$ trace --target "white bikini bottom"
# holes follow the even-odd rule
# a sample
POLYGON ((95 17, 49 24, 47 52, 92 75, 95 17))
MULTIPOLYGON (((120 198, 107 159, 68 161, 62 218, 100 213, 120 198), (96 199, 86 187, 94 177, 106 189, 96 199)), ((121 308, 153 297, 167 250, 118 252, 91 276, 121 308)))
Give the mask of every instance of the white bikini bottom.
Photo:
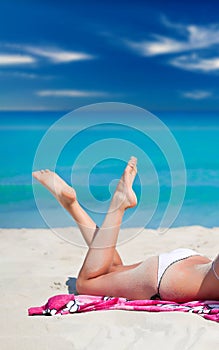
POLYGON ((192 256, 197 255, 201 255, 195 251, 191 249, 189 249, 179 248, 167 253, 163 253, 159 255, 158 270, 158 280, 157 285, 158 291, 155 295, 150 298, 153 299, 161 299, 159 291, 161 282, 166 270, 173 264, 177 262, 192 256))

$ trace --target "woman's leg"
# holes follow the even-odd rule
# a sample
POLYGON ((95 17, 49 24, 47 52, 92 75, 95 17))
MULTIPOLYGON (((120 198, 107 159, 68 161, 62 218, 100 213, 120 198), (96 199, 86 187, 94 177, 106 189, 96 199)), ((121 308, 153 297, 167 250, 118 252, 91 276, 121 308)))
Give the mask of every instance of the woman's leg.
MULTIPOLYGON (((84 239, 89 247, 95 235, 99 229, 96 224, 80 205, 77 200, 75 190, 71 187, 62 179, 55 173, 48 170, 42 170, 40 171, 33 172, 33 177, 41 183, 45 187, 51 192, 58 201, 70 214, 77 224, 82 234, 84 239)), ((115 251, 113 262, 113 266, 122 265, 122 261, 117 251, 115 251)))
POLYGON ((89 246, 88 252, 77 281, 77 289, 79 293, 87 294, 121 296, 131 299, 143 299, 150 298, 156 291, 156 285, 157 257, 152 257, 142 263, 138 263, 128 266, 119 265, 115 266, 115 261, 118 256, 115 248, 120 226, 125 208, 136 205, 136 197, 131 187, 137 171, 136 166, 136 160, 132 159, 125 171, 118 185, 115 193, 108 213, 101 228, 95 233, 96 229, 96 225, 78 205, 73 206, 72 199, 75 198, 75 191, 69 186, 57 175, 47 170, 33 173, 33 176, 47 188, 68 211, 76 220, 89 246))
POLYGON ((118 184, 112 200, 109 209, 102 226, 94 237, 89 249, 78 277, 79 290, 86 280, 88 281, 97 277, 105 275, 111 272, 111 269, 115 252, 117 240, 122 220, 124 213, 127 208, 135 206, 137 201, 135 194, 132 189, 132 185, 137 172, 136 165, 136 158, 132 157, 129 162, 118 184))

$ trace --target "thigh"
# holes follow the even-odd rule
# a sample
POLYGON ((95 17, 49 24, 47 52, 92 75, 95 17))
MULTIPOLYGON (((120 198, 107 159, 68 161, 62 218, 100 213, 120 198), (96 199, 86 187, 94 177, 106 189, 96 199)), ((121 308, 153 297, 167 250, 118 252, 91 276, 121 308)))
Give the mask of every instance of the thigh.
POLYGON ((104 295, 119 297, 124 297, 128 299, 150 299, 151 296, 156 293, 157 269, 156 262, 157 264, 157 257, 151 257, 136 266, 134 265, 129 268, 123 268, 113 272, 80 282, 80 276, 78 280, 77 285, 78 292, 83 294, 104 295))

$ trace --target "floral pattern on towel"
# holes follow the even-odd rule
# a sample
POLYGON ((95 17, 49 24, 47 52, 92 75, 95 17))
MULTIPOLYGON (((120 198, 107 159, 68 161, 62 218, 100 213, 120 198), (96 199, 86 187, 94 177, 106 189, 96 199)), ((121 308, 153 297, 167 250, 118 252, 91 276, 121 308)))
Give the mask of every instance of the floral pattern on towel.
POLYGON ((47 315, 45 316, 61 315, 85 312, 101 310, 129 310, 155 312, 170 312, 177 311, 194 313, 213 321, 219 322, 219 301, 208 300, 202 301, 195 301, 184 303, 177 303, 169 301, 153 300, 128 300, 124 298, 101 296, 82 295, 64 294, 63 294, 50 297, 45 305, 38 307, 32 307, 28 309, 28 313, 30 316, 37 315, 47 315))

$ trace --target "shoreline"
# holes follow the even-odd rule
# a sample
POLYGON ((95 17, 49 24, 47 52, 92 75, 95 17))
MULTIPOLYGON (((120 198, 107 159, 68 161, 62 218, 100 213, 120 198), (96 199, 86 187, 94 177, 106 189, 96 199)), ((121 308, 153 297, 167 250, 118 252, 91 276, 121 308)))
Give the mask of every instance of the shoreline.
MULTIPOLYGON (((133 245, 140 245, 143 254, 150 254, 154 251, 159 253, 164 251, 164 249, 171 250, 176 248, 183 244, 183 246, 201 251, 202 250, 206 253, 212 254, 214 251, 216 255, 219 242, 219 227, 208 227, 197 225, 192 225, 188 226, 183 226, 161 229, 161 232, 156 229, 150 228, 146 229, 141 227, 121 228, 117 246, 124 251, 125 255, 126 244, 130 249, 133 241, 133 245), (145 243, 145 249, 143 243, 145 243)), ((28 236, 34 235, 34 237, 43 240, 42 233, 46 238, 46 240, 51 239, 52 236, 64 243, 72 245, 78 248, 87 248, 87 247, 77 226, 68 226, 70 227, 40 228, 30 228, 26 227, 18 228, 0 228, 0 236, 8 233, 24 235, 28 240, 28 236), (39 236, 35 237, 35 233, 39 236)), ((132 250, 132 255, 135 255, 134 250, 132 250)))

